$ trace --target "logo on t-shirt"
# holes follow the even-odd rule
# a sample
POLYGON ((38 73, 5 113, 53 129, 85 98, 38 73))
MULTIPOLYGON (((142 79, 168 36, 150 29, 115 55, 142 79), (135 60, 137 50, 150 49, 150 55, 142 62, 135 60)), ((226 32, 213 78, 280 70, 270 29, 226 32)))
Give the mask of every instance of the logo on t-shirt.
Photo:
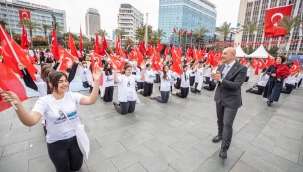
MULTIPOLYGON (((55 120, 57 121, 54 121, 54 124, 58 124, 56 125, 66 122, 67 119, 66 118, 66 117, 61 109, 60 110, 59 108, 58 113, 60 117, 55 120)), ((75 111, 67 113, 67 117, 70 119, 68 120, 72 120, 76 118, 77 118, 77 111, 75 111)))

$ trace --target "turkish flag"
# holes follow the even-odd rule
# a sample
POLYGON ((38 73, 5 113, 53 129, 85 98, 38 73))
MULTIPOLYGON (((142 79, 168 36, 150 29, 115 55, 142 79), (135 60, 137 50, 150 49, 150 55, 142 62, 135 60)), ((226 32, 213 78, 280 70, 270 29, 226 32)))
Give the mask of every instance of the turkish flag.
POLYGON ((52 35, 51 50, 53 55, 56 61, 59 61, 60 58, 59 51, 58 43, 55 29, 53 27, 52 31, 52 35))
POLYGON ((116 54, 120 54, 121 48, 121 40, 119 35, 116 43, 116 54))
POLYGON ((106 51, 108 46, 107 47, 107 42, 105 36, 106 35, 103 35, 103 39, 102 46, 100 54, 101 55, 103 56, 106 55, 106 51))
POLYGON ((141 52, 140 52, 138 47, 136 48, 135 48, 137 56, 137 58, 138 62, 137 60, 137 66, 140 67, 143 60, 143 56, 141 52))
POLYGON ((94 48, 93 49, 95 53, 99 54, 100 52, 100 44, 98 35, 97 33, 95 37, 95 41, 94 48))
POLYGON ((245 56, 241 59, 240 64, 243 64, 243 66, 246 62, 246 57, 245 56))
POLYGON ((20 20, 24 20, 32 18, 31 17, 31 15, 29 10, 19 10, 19 16, 20 20))
MULTIPOLYGON (((0 63, 0 88, 3 90, 7 91, 11 91, 15 93, 19 97, 21 101, 28 99, 25 89, 23 85, 8 66, 1 62, 0 63)), ((2 101, 2 97, 0 95, 0 112, 10 107, 12 106, 9 104, 7 104, 2 101)))
POLYGON ((30 46, 30 42, 28 37, 27 32, 25 28, 24 23, 22 26, 22 30, 21 45, 22 50, 23 49, 28 49, 26 48, 30 46))
POLYGON ((291 74, 295 73, 299 71, 300 67, 298 60, 299 59, 297 59, 289 70, 289 71, 291 74))
POLYGON ((264 29, 264 36, 268 38, 275 38, 280 36, 284 37, 286 34, 286 30, 279 25, 278 23, 282 18, 286 16, 290 16, 292 11, 293 5, 287 5, 289 6, 284 6, 273 8, 267 9, 266 11, 266 15, 264 29))
POLYGON ((79 54, 78 53, 75 45, 73 40, 72 35, 70 32, 69 35, 68 46, 72 55, 78 58, 79 58, 79 54))
POLYGON ((273 61, 271 58, 269 54, 268 56, 265 63, 268 68, 272 63, 273 61))
POLYGON ((175 34, 176 33, 177 33, 175 26, 173 30, 175 34))
POLYGON ((125 61, 124 61, 113 55, 109 55, 110 58, 112 63, 116 65, 116 66, 119 71, 123 71, 122 70, 125 64, 125 61))
POLYGON ((130 55, 129 59, 130 57, 130 60, 133 60, 137 58, 137 52, 135 47, 131 52, 130 55))
POLYGON ((63 57, 62 60, 59 70, 65 72, 68 67, 71 66, 72 66, 73 63, 75 59, 74 56, 67 51, 63 47, 59 46, 59 53, 60 57, 63 57))
POLYGON ((262 68, 260 69, 265 68, 267 67, 263 60, 260 58, 259 57, 257 64, 255 66, 255 73, 253 74, 258 75, 259 73, 259 69, 262 68))
POLYGON ((159 52, 163 49, 163 46, 160 42, 159 40, 156 48, 156 51, 159 52))
MULTIPOLYGON (((82 58, 83 56, 83 52, 82 54, 83 50, 83 40, 82 36, 83 38, 82 34, 82 30, 80 26, 80 36, 79 45, 79 49, 81 56, 82 58)), ((85 58, 85 57, 84 56, 84 58, 85 58)))

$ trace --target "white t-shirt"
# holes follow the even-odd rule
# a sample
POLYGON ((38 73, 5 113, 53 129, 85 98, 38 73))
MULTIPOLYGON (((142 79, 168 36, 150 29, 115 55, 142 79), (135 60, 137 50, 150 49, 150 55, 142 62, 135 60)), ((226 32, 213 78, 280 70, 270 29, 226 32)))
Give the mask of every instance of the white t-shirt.
POLYGON ((262 72, 259 77, 259 80, 258 85, 261 86, 265 87, 269 79, 269 75, 265 75, 263 76, 262 72))
POLYGON ((153 82, 155 75, 154 71, 151 69, 152 70, 147 71, 149 70, 145 70, 144 77, 145 75, 145 82, 152 83, 153 83, 153 82))
POLYGON ((32 111, 40 113, 47 123, 46 127, 47 131, 46 139, 47 143, 51 143, 55 142, 59 140, 64 140, 75 136, 75 131, 65 116, 66 115, 72 123, 75 128, 78 128, 81 124, 77 110, 76 105, 79 104, 81 99, 83 95, 78 93, 66 92, 64 96, 61 100, 56 100, 52 94, 39 98, 39 99, 34 106, 32 111))
POLYGON ((161 82, 160 87, 160 91, 170 91, 171 81, 171 74, 172 73, 168 72, 166 78, 167 79, 163 79, 163 75, 165 74, 161 73, 160 76, 161 82))
POLYGON ((202 66, 199 70, 198 67, 195 73, 195 83, 198 83, 200 79, 200 78, 203 74, 203 69, 202 66))
MULTIPOLYGON (((136 70, 136 76, 140 76, 141 79, 141 72, 140 68, 137 67, 136 70)), ((144 82, 144 79, 136 81, 137 82, 144 82)))
POLYGON ((137 96, 135 88, 135 81, 136 81, 140 80, 140 76, 131 75, 127 77, 128 76, 123 75, 119 75, 121 76, 118 76, 119 81, 120 81, 118 85, 118 101, 120 102, 135 101, 137 100, 137 96))
POLYGON ((78 68, 80 71, 80 77, 82 82, 86 82, 87 81, 87 77, 85 72, 84 69, 86 69, 81 66, 78 66, 78 68))
POLYGON ((212 68, 207 68, 205 71, 205 77, 210 77, 211 69, 212 68))
POLYGON ((293 85, 295 85, 296 81, 296 79, 295 75, 291 76, 293 75, 289 75, 285 80, 285 83, 293 85))
POLYGON ((40 74, 35 74, 35 76, 37 80, 36 82, 39 83, 40 82, 44 82, 42 79, 40 74))
POLYGON ((296 83, 300 83, 298 82, 303 78, 303 74, 301 73, 300 72, 296 78, 296 83))
POLYGON ((103 79, 103 86, 106 87, 114 86, 113 72, 111 75, 106 76, 104 71, 102 72, 103 76, 102 75, 103 79))
POLYGON ((43 81, 41 82, 37 82, 35 83, 37 86, 39 94, 39 98, 47 95, 47 83, 43 81))
POLYGON ((245 76, 249 77, 251 72, 251 68, 248 68, 247 71, 247 75, 245 76))
POLYGON ((184 72, 186 73, 183 72, 181 76, 181 87, 183 88, 187 88, 191 85, 190 84, 189 72, 184 72))

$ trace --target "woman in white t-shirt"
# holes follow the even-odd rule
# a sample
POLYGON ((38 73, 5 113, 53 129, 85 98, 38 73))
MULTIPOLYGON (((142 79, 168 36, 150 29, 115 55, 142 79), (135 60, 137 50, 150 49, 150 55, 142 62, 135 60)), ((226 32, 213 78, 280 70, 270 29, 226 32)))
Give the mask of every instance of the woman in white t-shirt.
POLYGON ((161 80, 160 87, 161 96, 155 97, 156 100, 161 103, 167 103, 170 95, 171 87, 171 81, 172 77, 171 76, 171 72, 169 72, 169 67, 168 65, 164 65, 162 69, 162 71, 158 71, 161 80))
POLYGON ((248 82, 250 76, 251 70, 251 66, 249 62, 246 66, 247 68, 247 72, 245 82, 248 82))
POLYGON ((111 102, 113 100, 114 86, 114 81, 112 69, 110 63, 106 63, 104 66, 104 68, 102 74, 103 82, 103 86, 105 87, 103 99, 106 102, 111 102))
POLYGON ((146 64, 146 69, 141 68, 141 69, 144 73, 144 83, 143 90, 138 90, 139 93, 145 97, 147 96, 151 96, 151 95, 153 91, 153 85, 155 74, 154 70, 152 69, 151 64, 146 64))
POLYGON ((262 71, 259 77, 259 80, 256 86, 252 86, 254 87, 247 90, 245 91, 248 92, 256 94, 261 95, 262 95, 265 89, 265 87, 269 79, 269 75, 266 74, 266 72, 267 68, 263 68, 265 69, 262 69, 262 71), (256 90, 253 88, 255 87, 259 88, 256 90))
POLYGON ((79 116, 77 112, 77 104, 86 105, 90 105, 95 103, 98 97, 99 83, 101 75, 101 71, 97 65, 93 76, 95 81, 93 90, 90 96, 84 96, 78 93, 67 92, 69 84, 66 74, 56 71, 51 73, 48 77, 48 84, 49 88, 52 93, 40 98, 36 103, 30 113, 28 113, 15 93, 8 91, 0 91, 0 93, 4 102, 8 103, 12 102, 18 109, 16 112, 22 123, 27 126, 32 126, 38 123, 42 116, 44 117, 47 122, 47 133, 46 137, 48 152, 49 156, 55 167, 57 172, 77 171, 81 168, 83 161, 83 155, 78 145, 74 129, 70 123, 71 122, 75 128, 79 128, 81 124, 79 116))
MULTIPOLYGON (((193 72, 195 76, 194 79, 194 88, 191 88, 191 92, 195 93, 200 92, 197 88, 198 85, 200 80, 203 75, 203 66, 202 68, 203 62, 201 61, 199 61, 198 64, 197 63, 192 71, 192 74, 193 72)), ((202 79, 203 81, 203 78, 202 79)))
POLYGON ((123 115, 134 112, 135 108, 136 102, 138 98, 135 88, 135 81, 137 81, 144 78, 143 73, 143 71, 141 71, 141 76, 133 75, 132 74, 132 66, 128 65, 125 65, 123 69, 122 75, 118 76, 117 66, 113 65, 114 71, 114 82, 119 84, 118 85, 118 98, 119 104, 115 102, 113 102, 113 104, 118 112, 123 115))
POLYGON ((176 93, 177 96, 181 98, 186 98, 188 96, 190 84, 189 73, 187 70, 188 66, 187 65, 183 65, 183 72, 181 76, 181 84, 180 88, 181 86, 180 91, 181 91, 180 93, 176 93))
POLYGON ((84 89, 85 88, 90 88, 90 91, 93 84, 92 74, 90 69, 89 69, 86 61, 82 61, 84 62, 79 62, 78 68, 80 71, 80 77, 82 81, 84 89))

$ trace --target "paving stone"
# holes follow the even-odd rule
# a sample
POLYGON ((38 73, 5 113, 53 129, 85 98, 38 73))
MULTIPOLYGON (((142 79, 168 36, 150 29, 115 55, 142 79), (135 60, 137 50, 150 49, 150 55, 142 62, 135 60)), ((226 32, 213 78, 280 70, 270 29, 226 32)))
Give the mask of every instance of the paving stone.
POLYGON ((272 138, 278 139, 280 136, 282 132, 282 129, 273 128, 269 126, 266 126, 266 128, 265 126, 261 132, 261 134, 268 136, 272 138))
POLYGON ((157 126, 157 127, 152 128, 148 130, 147 131, 152 134, 152 135, 156 137, 167 132, 172 129, 176 127, 172 125, 167 123, 162 123, 158 125, 157 126))
POLYGON ((101 147, 101 146, 97 140, 96 139, 92 139, 91 141, 90 139, 90 151, 93 151, 101 147))
POLYGON ((92 166, 88 168, 90 172, 116 172, 118 171, 115 167, 110 160, 106 160, 106 161, 101 162, 92 166))
POLYGON ((187 124, 180 126, 173 129, 168 132, 177 138, 180 138, 186 135, 192 131, 194 130, 194 128, 187 124))
POLYGON ((214 137, 210 136, 198 144, 193 148, 195 148, 203 153, 208 156, 210 156, 214 154, 219 148, 220 150, 221 144, 221 142, 217 143, 213 143, 212 140, 212 138, 214 137))
POLYGON ((122 140, 131 136, 133 135, 128 131, 126 130, 124 130, 114 133, 103 136, 102 137, 96 138, 99 143, 101 146, 105 146, 112 143, 122 140))
POLYGON ((196 145, 201 141, 195 137, 190 135, 187 135, 182 138, 168 145, 170 147, 179 153, 182 154, 184 153, 196 145))
POLYGON ((272 152, 274 148, 277 141, 278 140, 273 138, 260 134, 259 134, 253 142, 252 144, 258 147, 267 151, 272 152))
POLYGON ((147 156, 151 154, 153 152, 144 145, 140 145, 133 148, 123 152, 119 154, 114 156, 115 157, 110 158, 113 163, 115 166, 119 171, 133 164, 147 156))
POLYGON ((291 138, 282 135, 278 141, 276 145, 277 147, 287 150, 296 154, 300 151, 301 142, 291 138))
POLYGON ((90 132, 91 131, 104 127, 112 125, 117 124, 117 123, 118 122, 113 119, 101 120, 101 121, 98 119, 95 120, 97 121, 93 123, 89 123, 85 125, 89 128, 90 132))
POLYGON ((259 170, 251 166, 240 160, 239 159, 233 167, 231 171, 234 172, 244 172, 242 171, 249 172, 261 172, 261 170, 259 170))
POLYGON ((100 148, 90 152, 89 157, 85 162, 88 168, 98 163, 103 161, 104 160, 114 156, 121 153, 121 152, 125 151, 125 149, 120 143, 116 142, 116 143, 111 144, 107 146, 100 148))
POLYGON ((238 148, 234 147, 230 147, 227 154, 227 160, 224 160, 218 156, 220 151, 220 150, 217 151, 211 156, 200 166, 194 171, 198 172, 206 172, 211 171, 222 172, 229 171, 237 161, 244 152, 244 151, 238 148))
POLYGON ((17 143, 11 145, 5 146, 2 156, 6 156, 14 153, 19 152, 26 150, 30 149, 29 148, 29 141, 27 141, 29 140, 17 143))
POLYGON ((140 163, 136 163, 122 170, 121 172, 147 172, 145 168, 144 170, 144 168, 140 163))
POLYGON ((156 127, 155 125, 149 122, 141 122, 139 123, 138 123, 135 125, 131 127, 127 128, 127 130, 133 134, 135 134, 143 132, 154 127, 156 127))
POLYGON ((55 167, 49 157, 49 155, 45 155, 43 156, 42 156, 29 160, 29 172, 52 172, 56 171, 55 167))
POLYGON ((303 130, 303 123, 291 120, 288 120, 286 124, 286 126, 292 128, 300 130, 303 130))
POLYGON ((201 140, 202 141, 208 137, 209 137, 209 135, 199 130, 195 130, 193 131, 189 134, 201 140))
POLYGON ((149 133, 145 131, 146 132, 144 132, 131 136, 120 141, 123 146, 127 149, 129 149, 133 147, 141 144, 155 137, 153 136, 149 133))
POLYGON ((166 171, 170 170, 169 163, 176 159, 179 155, 177 152, 168 147, 166 147, 162 149, 147 157, 140 161, 140 162, 144 167, 147 171, 152 172, 166 171))
POLYGON ((252 143, 255 139, 255 136, 253 135, 251 135, 247 133, 243 130, 241 130, 237 133, 236 133, 234 137, 239 139, 248 143, 252 143))
POLYGON ((29 143, 29 147, 30 146, 32 145, 33 146, 29 148, 30 152, 30 155, 29 159, 33 159, 41 156, 49 154, 48 153, 47 149, 47 145, 46 138, 44 137, 39 137, 37 138, 31 139, 29 143))
POLYGON ((170 164, 173 168, 179 172, 184 172, 197 170, 196 169, 209 157, 196 149, 193 148, 191 149, 182 155, 172 162, 170 164))
POLYGON ((26 151, 19 152, 2 157, 0 161, 0 167, 1 171, 6 172, 27 172, 28 170, 28 164, 29 154, 29 150, 24 150, 26 151))
POLYGON ((299 141, 303 138, 302 137, 303 131, 301 130, 294 129, 289 127, 285 127, 283 130, 282 135, 292 138, 299 141))
POLYGON ((106 127, 110 132, 114 132, 125 129, 129 127, 134 125, 135 123, 131 121, 125 121, 125 122, 118 124, 111 125, 106 127))
POLYGON ((254 168, 255 168, 262 171, 271 172, 280 172, 284 171, 284 170, 273 165, 265 161, 250 154, 246 152, 241 156, 240 160, 253 167, 254 168))
POLYGON ((288 151, 280 148, 279 147, 275 147, 273 151, 273 153, 281 157, 291 161, 295 163, 299 162, 298 161, 299 155, 288 151))

